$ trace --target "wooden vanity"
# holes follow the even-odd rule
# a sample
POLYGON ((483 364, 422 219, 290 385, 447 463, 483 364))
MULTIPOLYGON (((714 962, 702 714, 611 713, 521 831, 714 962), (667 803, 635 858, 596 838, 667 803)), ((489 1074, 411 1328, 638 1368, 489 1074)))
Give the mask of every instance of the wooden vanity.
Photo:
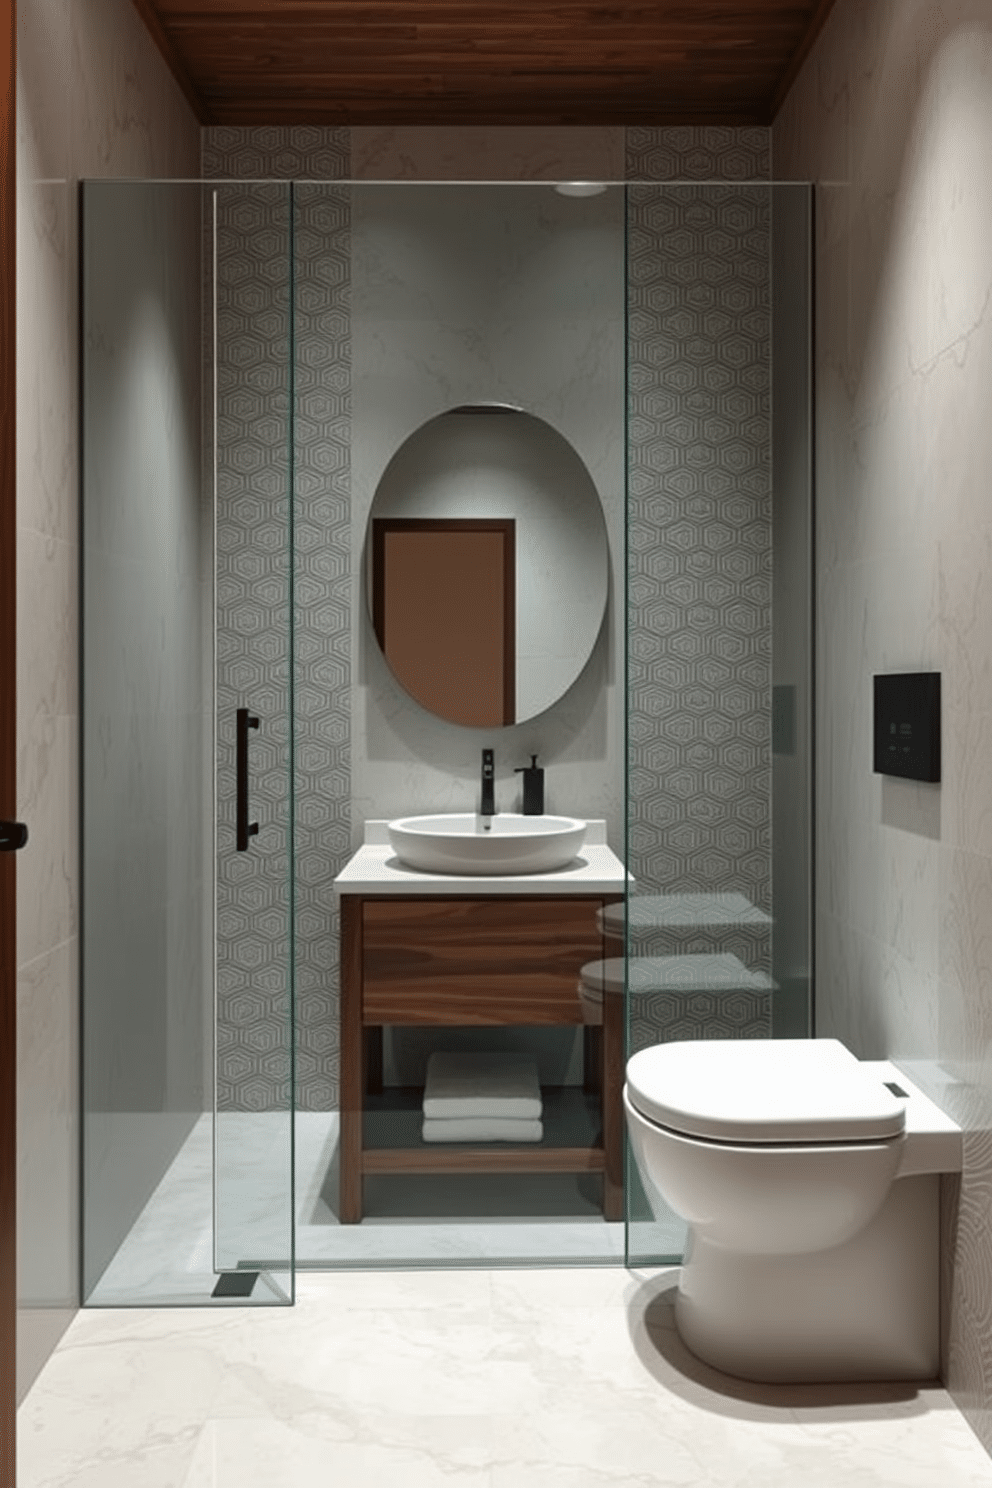
MULTIPOLYGON (((381 844, 364 847, 336 882, 341 904, 341 1070, 340 1221, 355 1224, 363 1215, 363 1175, 411 1173, 602 1173, 604 1218, 623 1219, 623 1122, 621 1097, 624 1041, 622 998, 606 997, 602 1025, 585 1026, 585 1092, 599 1119, 585 1145, 561 1145, 547 1130, 542 1143, 370 1145, 365 1132, 367 1109, 382 1092, 382 1029, 387 1026, 577 1026, 585 1022, 578 990, 580 967, 607 954, 596 912, 622 897, 623 868, 603 842, 591 868, 500 880, 494 889, 488 880, 454 879, 404 870, 381 844)), ((595 857, 592 847, 584 849, 585 860, 595 857)))

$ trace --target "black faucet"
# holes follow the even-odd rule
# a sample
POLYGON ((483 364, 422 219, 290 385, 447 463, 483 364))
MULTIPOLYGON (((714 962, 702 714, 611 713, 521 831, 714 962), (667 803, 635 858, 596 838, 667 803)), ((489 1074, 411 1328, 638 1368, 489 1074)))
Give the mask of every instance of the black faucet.
POLYGON ((482 749, 482 756, 480 817, 491 818, 495 813, 494 786, 495 773, 494 768, 494 751, 490 749, 482 749))

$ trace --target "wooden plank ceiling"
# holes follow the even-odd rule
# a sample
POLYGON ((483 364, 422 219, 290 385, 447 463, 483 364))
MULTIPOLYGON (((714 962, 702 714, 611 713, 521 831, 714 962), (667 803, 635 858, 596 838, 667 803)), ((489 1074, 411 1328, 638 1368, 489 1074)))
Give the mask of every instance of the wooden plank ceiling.
POLYGON ((513 0, 203 0, 133 0, 203 123, 256 124, 700 124, 769 123, 829 12, 834 0, 513 0))

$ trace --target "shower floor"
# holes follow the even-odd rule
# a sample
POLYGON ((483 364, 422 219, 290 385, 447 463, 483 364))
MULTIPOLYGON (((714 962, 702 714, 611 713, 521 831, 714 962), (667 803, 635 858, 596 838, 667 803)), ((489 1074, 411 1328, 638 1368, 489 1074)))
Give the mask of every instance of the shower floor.
MULTIPOLYGON (((337 1113, 297 1113, 295 1120, 296 1219, 296 1267, 306 1269, 481 1265, 623 1264, 624 1224, 603 1221, 598 1180, 592 1175, 390 1176, 365 1179, 365 1217, 359 1225, 342 1226, 336 1218, 338 1125, 337 1113)), ((87 1300, 90 1305, 218 1305, 211 1295, 216 1279, 213 1262, 213 1118, 209 1113, 200 1118, 87 1300)), ((240 1114, 223 1116, 224 1216, 244 1214, 246 1232, 257 1231, 259 1211, 274 1216, 273 1233, 286 1232, 288 1116, 240 1114)), ((671 1236, 652 1224, 653 1249, 679 1253, 683 1231, 673 1216, 671 1236)), ((256 1285, 253 1303, 280 1301, 263 1274, 256 1285)), ((269 1253, 285 1254, 286 1244, 269 1253)))

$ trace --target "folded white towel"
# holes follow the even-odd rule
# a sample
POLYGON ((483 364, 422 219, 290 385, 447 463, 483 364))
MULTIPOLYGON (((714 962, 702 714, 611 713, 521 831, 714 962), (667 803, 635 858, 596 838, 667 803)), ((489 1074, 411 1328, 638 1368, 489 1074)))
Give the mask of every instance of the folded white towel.
POLYGON ((438 1119, 425 1118, 422 1129, 422 1137, 425 1142, 540 1142, 543 1136, 543 1125, 541 1120, 522 1119, 518 1118, 468 1117, 464 1118, 438 1119))
POLYGON ((542 1114, 542 1102, 536 1063, 531 1056, 509 1052, 475 1053, 434 1052, 428 1061, 423 1108, 425 1118, 509 1118, 539 1120, 542 1114))

